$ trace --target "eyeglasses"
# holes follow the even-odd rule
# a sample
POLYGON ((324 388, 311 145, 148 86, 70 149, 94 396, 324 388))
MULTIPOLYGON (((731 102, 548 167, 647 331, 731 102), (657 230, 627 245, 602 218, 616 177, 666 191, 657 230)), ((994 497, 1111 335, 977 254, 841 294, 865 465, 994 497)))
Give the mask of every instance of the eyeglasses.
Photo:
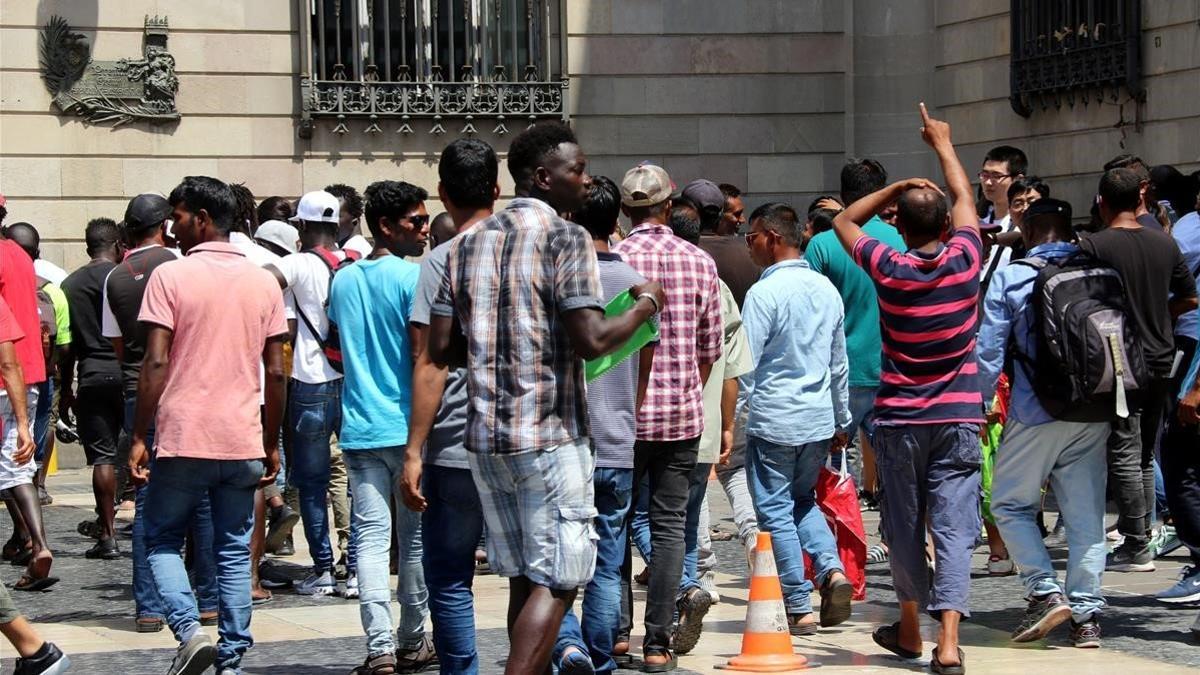
POLYGON ((426 214, 427 215, 413 215, 406 218, 413 227, 418 229, 422 228, 430 222, 430 216, 426 214))
POLYGON ((984 171, 980 171, 977 175, 980 180, 986 182, 998 182, 1004 179, 1013 177, 1013 174, 984 171))
POLYGON ((765 231, 751 231, 746 234, 745 237, 747 244, 749 244, 757 237, 768 233, 765 231))
POLYGON ((1010 209, 1014 210, 1021 211, 1030 206, 1033 202, 1037 201, 1037 198, 1016 198, 1010 204, 1010 209))

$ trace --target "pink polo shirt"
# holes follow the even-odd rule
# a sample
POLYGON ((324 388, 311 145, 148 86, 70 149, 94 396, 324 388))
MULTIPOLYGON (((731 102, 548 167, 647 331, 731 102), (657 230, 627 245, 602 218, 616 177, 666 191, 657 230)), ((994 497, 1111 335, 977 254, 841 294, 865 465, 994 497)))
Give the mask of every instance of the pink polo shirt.
POLYGON ((248 260, 235 245, 224 242, 211 242, 195 246, 183 260, 156 269, 147 286, 138 320, 169 328, 173 331, 166 382, 156 417, 156 456, 227 460, 263 459, 264 455, 259 407, 261 389, 259 366, 267 339, 287 333, 281 289, 272 275, 248 260))

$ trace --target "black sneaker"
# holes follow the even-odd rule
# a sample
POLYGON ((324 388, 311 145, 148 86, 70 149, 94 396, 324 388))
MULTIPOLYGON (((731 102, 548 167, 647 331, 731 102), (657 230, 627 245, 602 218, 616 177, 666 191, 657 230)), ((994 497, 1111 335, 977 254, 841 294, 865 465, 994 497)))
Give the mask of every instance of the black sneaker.
POLYGON ((1101 645, 1101 630, 1098 621, 1094 618, 1090 618, 1082 623, 1077 623, 1072 620, 1070 624, 1070 637, 1074 647, 1081 648, 1099 648, 1101 645))
POLYGON ((13 675, 58 675, 69 670, 71 663, 70 659, 54 643, 46 642, 36 654, 30 657, 17 659, 13 675))
POLYGON ((289 534, 281 546, 276 549, 273 553, 274 556, 279 557, 290 557, 295 555, 295 550, 292 536, 289 534))
POLYGON ((258 573, 260 583, 264 588, 271 589, 279 589, 291 587, 295 580, 283 570, 273 564, 268 560, 264 560, 259 564, 258 573))
POLYGON ((269 525, 265 541, 265 551, 269 553, 275 553, 290 541, 291 532, 300 519, 299 514, 285 504, 270 510, 269 525))
POLYGON ((1105 570, 1117 572, 1154 572, 1155 568, 1153 553, 1147 541, 1137 541, 1127 537, 1125 541, 1111 553, 1107 556, 1105 570))
POLYGON ((77 532, 81 535, 94 539, 101 539, 103 535, 103 529, 100 524, 99 519, 95 518, 90 518, 82 521, 77 525, 77 532))
POLYGON ((100 540, 92 547, 85 552, 85 558, 92 559, 115 560, 121 557, 120 551, 115 538, 105 538, 100 540))
POLYGON ((677 608, 679 615, 679 621, 673 633, 671 646, 678 654, 685 654, 694 649, 699 640, 703 628, 702 621, 712 604, 711 596, 701 588, 693 588, 677 601, 677 608))
POLYGON ((1012 640, 1019 643, 1036 641, 1046 636, 1051 630, 1071 618, 1071 610, 1062 593, 1051 593, 1044 596, 1034 597, 1030 599, 1022 622, 1012 634, 1012 640))

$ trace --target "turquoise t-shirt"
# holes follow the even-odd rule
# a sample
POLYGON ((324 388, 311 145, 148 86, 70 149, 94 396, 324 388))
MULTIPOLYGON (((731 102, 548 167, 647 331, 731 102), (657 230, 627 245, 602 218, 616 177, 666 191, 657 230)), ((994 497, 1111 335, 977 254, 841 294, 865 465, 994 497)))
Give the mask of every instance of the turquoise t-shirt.
POLYGON ((343 450, 366 450, 405 446, 407 441, 411 399, 412 362, 408 329, 408 320, 418 283, 420 267, 394 255, 372 260, 362 260, 340 270, 334 279, 330 293, 328 313, 330 321, 337 325, 345 371, 342 398, 343 420, 338 442, 343 450))
MULTIPOLYGON (((845 310, 844 326, 849 364, 849 387, 878 387, 880 382, 881 356, 881 344, 878 301, 874 285, 869 277, 853 260, 843 247, 834 231, 825 231, 813 237, 805 252, 805 257, 811 268, 829 279, 841 295, 845 310)), ((897 229, 875 216, 863 228, 866 234, 899 251, 907 249, 897 229)))

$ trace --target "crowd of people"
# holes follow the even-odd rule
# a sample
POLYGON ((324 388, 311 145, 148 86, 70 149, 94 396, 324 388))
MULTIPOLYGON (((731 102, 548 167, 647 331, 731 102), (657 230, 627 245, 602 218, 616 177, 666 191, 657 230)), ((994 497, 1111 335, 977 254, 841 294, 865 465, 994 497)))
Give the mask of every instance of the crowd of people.
MULTIPOLYGON (((41 259, 38 231, 28 223, 6 225, 0 237, 0 412, 3 416, 0 488, 14 527, 2 555, 25 569, 14 590, 41 591, 57 583, 42 518, 46 464, 54 436, 79 438, 91 467, 96 511, 78 529, 95 540, 87 559, 120 558, 116 512, 131 507, 134 619, 138 632, 171 630, 179 644, 168 674, 240 673, 253 611, 289 585, 298 594, 358 599, 367 648, 357 675, 479 672, 472 584, 481 561, 509 581, 507 673, 588 674, 632 666, 633 585, 647 586, 640 669, 665 673, 698 644, 716 592, 707 486, 719 478, 749 560, 760 531, 770 534, 790 634, 809 637, 850 618, 855 587, 814 491, 822 466, 844 460, 882 527, 868 561, 890 564, 900 617, 872 632, 876 644, 905 659, 922 657, 921 611, 940 624, 929 665, 935 673, 965 673, 957 626, 970 615, 971 553, 986 541, 989 575, 1021 575, 1027 608, 1011 639, 1035 642, 1065 622, 1075 647, 1100 647, 1103 571, 1153 571, 1155 558, 1185 545, 1200 561, 1200 463, 1195 452, 1200 391, 1196 278, 1200 270, 1197 178, 1123 154, 1105 166, 1087 224, 1032 171, 1022 150, 1004 145, 987 153, 974 189, 943 123, 921 108, 921 133, 940 163, 942 182, 917 177, 890 183, 879 161, 853 158, 842 168, 840 194, 818 197, 806 212, 778 201, 747 211, 740 189, 700 178, 679 189, 662 167, 642 162, 617 180, 588 174, 586 156, 569 126, 535 124, 512 141, 506 159, 516 196, 499 210, 498 155, 481 139, 457 139, 440 154, 436 195, 446 212, 431 220, 426 188, 394 180, 308 192, 296 204, 209 177, 188 176, 168 194, 132 198, 121 221, 96 217, 83 232, 90 261, 70 274, 41 259), (295 555, 291 530, 300 523, 312 558, 311 574, 295 582, 267 557, 295 555), (1057 573, 1048 550, 1066 544, 1066 579, 1057 573), (1116 528, 1105 532, 1106 500, 1116 504, 1116 528), (634 578, 633 550, 647 566, 634 578), (215 645, 202 625, 219 627, 215 645)), ((0 586, 0 630, 18 651, 18 674, 65 672, 70 660, 26 622, 0 586)), ((1167 603, 1200 602, 1200 564, 1155 597, 1167 603)))

